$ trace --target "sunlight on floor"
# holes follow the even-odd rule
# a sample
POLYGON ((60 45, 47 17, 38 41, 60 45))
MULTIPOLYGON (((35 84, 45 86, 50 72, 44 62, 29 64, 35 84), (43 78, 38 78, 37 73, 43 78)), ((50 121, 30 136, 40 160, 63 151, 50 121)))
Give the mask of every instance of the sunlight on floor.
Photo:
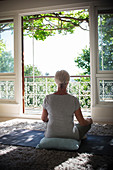
POLYGON ((4 145, 2 150, 2 148, 0 148, 0 156, 4 155, 10 152, 15 150, 16 149, 18 148, 15 146, 10 146, 4 145))
POLYGON ((65 170, 63 169, 72 170, 79 169, 82 167, 80 166, 85 167, 86 167, 87 164, 87 169, 91 169, 92 167, 90 166, 92 165, 87 163, 91 161, 90 160, 93 156, 93 154, 81 153, 83 154, 78 154, 78 156, 74 158, 75 157, 70 158, 66 161, 62 163, 54 168, 56 170, 65 170))

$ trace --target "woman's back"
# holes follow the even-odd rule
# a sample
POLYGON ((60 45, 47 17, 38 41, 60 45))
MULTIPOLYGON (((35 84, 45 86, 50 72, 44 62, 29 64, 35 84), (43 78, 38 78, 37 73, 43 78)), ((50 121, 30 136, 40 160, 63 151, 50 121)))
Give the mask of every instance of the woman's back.
MULTIPOLYGON (((49 119, 47 126, 47 131, 46 129, 45 137, 56 137, 73 138, 78 138, 78 137, 73 131, 74 125, 74 121, 73 119, 74 113, 80 106, 78 101, 76 97, 69 95, 70 94, 63 95, 49 94, 51 95, 47 95, 44 101, 43 107, 47 110, 49 119)), ((76 128, 75 131, 77 130, 76 128)), ((78 134, 77 132, 76 134, 78 134)))

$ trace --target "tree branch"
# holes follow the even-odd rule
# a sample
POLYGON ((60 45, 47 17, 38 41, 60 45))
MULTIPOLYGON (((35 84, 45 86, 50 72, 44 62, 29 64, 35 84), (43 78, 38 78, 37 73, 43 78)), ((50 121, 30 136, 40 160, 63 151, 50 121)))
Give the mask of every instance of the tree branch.
POLYGON ((29 27, 28 25, 29 29, 25 27, 25 29, 30 30, 37 30, 35 29, 42 30, 50 31, 59 30, 67 30, 71 28, 72 29, 77 26, 78 26, 82 29, 84 30, 88 30, 83 28, 80 26, 80 23, 84 21, 89 22, 88 19, 88 18, 83 19, 79 18, 65 16, 61 16, 57 13, 51 13, 50 15, 46 14, 44 16, 40 15, 36 15, 36 17, 34 18, 24 19, 25 22, 29 21, 28 22, 35 20, 38 20, 42 18, 46 20, 45 21, 49 23, 50 24, 43 25, 44 22, 42 20, 42 26, 36 26, 38 27, 33 26, 35 27, 29 27), (59 19, 57 20, 62 22, 59 24, 59 21, 58 24, 56 24, 47 19, 48 18, 54 18, 59 19), (67 28, 64 27, 63 29, 63 22, 67 22, 73 25, 71 27, 71 25, 67 28), (49 26, 51 28, 44 28, 45 26, 49 26), (74 21, 79 21, 79 23, 74 23, 74 21), (60 26, 60 29, 59 27, 60 26))
POLYGON ((1 29, 0 27, 0 32, 3 32, 9 30, 13 30, 13 27, 8 28, 4 29, 3 28, 1 29))
POLYGON ((90 31, 89 30, 84 28, 79 25, 80 28, 86 31, 90 31))
POLYGON ((43 18, 56 18, 60 20, 64 18, 65 19, 72 19, 78 21, 84 21, 89 22, 88 18, 83 19, 79 18, 79 19, 74 17, 60 16, 47 15, 43 15, 45 16, 42 16, 34 18, 29 18, 29 20, 24 19, 23 21, 27 22, 25 21, 37 20, 43 18))
MULTIPOLYGON (((68 28, 57 28, 45 29, 38 28, 38 30, 40 30, 50 31, 57 30, 68 30, 68 28)), ((34 26, 33 29, 36 29, 34 26)), ((29 30, 31 29, 27 29, 25 30, 29 30)))

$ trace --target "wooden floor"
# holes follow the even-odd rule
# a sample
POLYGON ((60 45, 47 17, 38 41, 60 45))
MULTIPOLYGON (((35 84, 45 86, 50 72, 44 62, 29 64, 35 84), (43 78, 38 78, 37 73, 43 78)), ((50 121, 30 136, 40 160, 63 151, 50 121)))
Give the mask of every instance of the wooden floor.
MULTIPOLYGON (((40 109, 26 109, 24 115, 26 116, 24 117, 20 117, 20 119, 39 119, 37 120, 41 121, 40 118, 41 118, 42 110, 40 109)), ((4 122, 10 120, 12 120, 17 118, 19 117, 12 117, 14 118, 8 117, 0 117, 0 122, 4 122)), ((82 111, 82 113, 84 117, 84 118, 88 116, 91 116, 91 112, 89 111, 82 111)), ((76 119, 75 120, 76 122, 76 119)))
POLYGON ((2 117, 0 117, 0 122, 5 122, 6 121, 16 119, 14 118, 2 117))
MULTIPOLYGON (((33 108, 35 109, 31 108, 32 109, 27 108, 26 110, 25 108, 25 114, 28 115, 36 115, 41 116, 42 112, 42 109, 39 109, 35 108, 37 109, 33 108)), ((84 117, 92 116, 91 115, 91 111, 89 110, 82 110, 82 113, 84 117)))
MULTIPOLYGON (((9 120, 18 119, 24 119, 29 120, 27 119, 34 120, 39 120, 37 121, 42 122, 42 121, 43 120, 39 119, 34 118, 36 119, 32 118, 26 118, 28 117, 24 118, 19 118, 15 117, 15 118, 4 117, 0 117, 0 122, 4 122, 9 120)), ((103 122, 99 121, 98 123, 97 121, 92 123, 106 124, 113 125, 113 123, 109 122, 103 122)), ((76 119, 75 122, 77 121, 76 119)))

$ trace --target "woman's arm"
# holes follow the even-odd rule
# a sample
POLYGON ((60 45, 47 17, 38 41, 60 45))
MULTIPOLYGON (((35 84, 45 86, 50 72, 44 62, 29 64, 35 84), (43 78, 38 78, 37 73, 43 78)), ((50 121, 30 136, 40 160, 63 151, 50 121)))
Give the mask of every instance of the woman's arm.
POLYGON ((82 116, 81 108, 79 108, 79 109, 75 111, 75 115, 77 119, 81 126, 85 126, 93 123, 92 119, 90 118, 84 119, 83 114, 82 116))
POLYGON ((41 119, 42 121, 47 122, 48 122, 49 118, 48 120, 48 114, 47 110, 43 108, 41 119))

